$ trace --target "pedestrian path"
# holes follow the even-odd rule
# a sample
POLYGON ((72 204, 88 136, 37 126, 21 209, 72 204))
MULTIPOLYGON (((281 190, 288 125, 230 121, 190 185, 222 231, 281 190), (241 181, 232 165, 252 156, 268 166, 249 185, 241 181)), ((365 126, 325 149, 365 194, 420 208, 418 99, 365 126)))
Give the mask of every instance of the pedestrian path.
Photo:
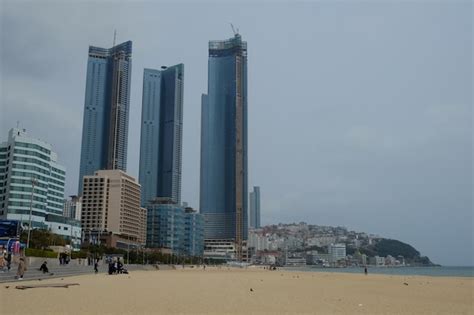
MULTIPOLYGON (((48 266, 50 272, 46 274, 39 270, 40 265, 29 266, 24 276, 24 280, 39 280, 72 276, 87 274, 94 274, 94 266, 87 266, 72 264, 68 264, 66 265, 62 265, 48 266)), ((12 267, 9 272, 0 272, 0 283, 11 282, 20 282, 20 280, 15 279, 17 269, 17 265, 12 264, 12 267)), ((153 265, 126 265, 124 266, 128 271, 139 270, 157 270, 153 265)), ((105 264, 101 264, 99 267, 99 273, 107 273, 109 267, 105 264)))

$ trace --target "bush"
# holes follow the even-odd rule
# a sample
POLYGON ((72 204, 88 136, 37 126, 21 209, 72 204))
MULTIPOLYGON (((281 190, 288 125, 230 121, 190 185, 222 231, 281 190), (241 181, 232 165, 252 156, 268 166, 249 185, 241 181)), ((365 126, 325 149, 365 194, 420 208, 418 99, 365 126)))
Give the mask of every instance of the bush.
POLYGON ((58 254, 50 250, 43 250, 31 248, 26 248, 28 249, 25 249, 25 256, 38 257, 53 258, 57 258, 58 256, 58 254))

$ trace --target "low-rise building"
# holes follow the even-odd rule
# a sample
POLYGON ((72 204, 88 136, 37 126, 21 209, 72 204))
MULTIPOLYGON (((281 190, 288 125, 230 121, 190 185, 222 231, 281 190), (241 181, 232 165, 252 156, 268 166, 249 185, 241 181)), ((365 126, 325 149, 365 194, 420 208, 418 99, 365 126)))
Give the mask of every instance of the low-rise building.
POLYGON ((287 257, 285 261, 285 266, 299 267, 306 266, 306 258, 302 257, 287 257))
POLYGON ((157 198, 147 203, 148 216, 147 219, 147 247, 158 249, 169 249, 174 255, 181 255, 199 257, 203 255, 204 247, 204 220, 201 214, 189 207, 185 208, 177 204, 170 198, 157 198))
POLYGON ((329 254, 331 258, 330 259, 331 262, 336 262, 340 260, 342 260, 346 258, 346 245, 344 244, 330 244, 328 247, 328 254, 329 254))
POLYGON ((384 257, 374 256, 376 257, 371 257, 369 260, 371 265, 378 266, 384 266, 385 264, 385 259, 384 257))
POLYGON ((66 217, 52 214, 46 214, 46 223, 50 232, 61 236, 67 240, 71 242, 71 247, 75 250, 80 250, 82 233, 81 221, 66 217))

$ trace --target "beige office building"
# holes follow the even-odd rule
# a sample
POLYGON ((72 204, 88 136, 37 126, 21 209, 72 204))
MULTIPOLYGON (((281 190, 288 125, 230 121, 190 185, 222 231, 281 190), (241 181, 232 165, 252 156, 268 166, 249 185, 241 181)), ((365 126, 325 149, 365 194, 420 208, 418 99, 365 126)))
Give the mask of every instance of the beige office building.
POLYGON ((146 220, 147 210, 140 207, 141 193, 141 187, 137 180, 120 170, 99 170, 92 176, 84 176, 83 180, 82 213, 81 221, 85 239, 87 242, 105 244, 110 247, 126 247, 132 245, 144 245, 146 236, 146 220))

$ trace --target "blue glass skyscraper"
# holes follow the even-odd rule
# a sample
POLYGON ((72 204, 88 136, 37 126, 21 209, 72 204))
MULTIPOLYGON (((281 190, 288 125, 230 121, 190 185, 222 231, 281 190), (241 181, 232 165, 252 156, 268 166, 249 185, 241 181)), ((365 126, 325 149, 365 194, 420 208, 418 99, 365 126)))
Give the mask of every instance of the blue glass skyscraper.
POLYGON ((184 64, 180 64, 161 70, 145 69, 143 80, 142 113, 142 119, 140 153, 139 180, 142 188, 142 206, 146 206, 147 202, 158 197, 170 198, 173 202, 180 205, 181 199, 182 139, 183 117, 183 98, 184 64))
POLYGON ((132 42, 128 41, 108 49, 90 46, 87 71, 83 124, 80 168, 79 179, 79 192, 82 192, 82 178, 86 175, 93 175, 95 171, 105 169, 118 169, 126 171, 127 161, 128 128, 130 95, 132 42))
POLYGON ((241 259, 242 242, 247 239, 247 105, 247 45, 238 33, 233 38, 223 41, 209 41, 208 77, 208 94, 202 96, 201 139, 200 212, 205 216, 205 239, 222 239, 233 240, 237 246, 237 257, 241 259))

